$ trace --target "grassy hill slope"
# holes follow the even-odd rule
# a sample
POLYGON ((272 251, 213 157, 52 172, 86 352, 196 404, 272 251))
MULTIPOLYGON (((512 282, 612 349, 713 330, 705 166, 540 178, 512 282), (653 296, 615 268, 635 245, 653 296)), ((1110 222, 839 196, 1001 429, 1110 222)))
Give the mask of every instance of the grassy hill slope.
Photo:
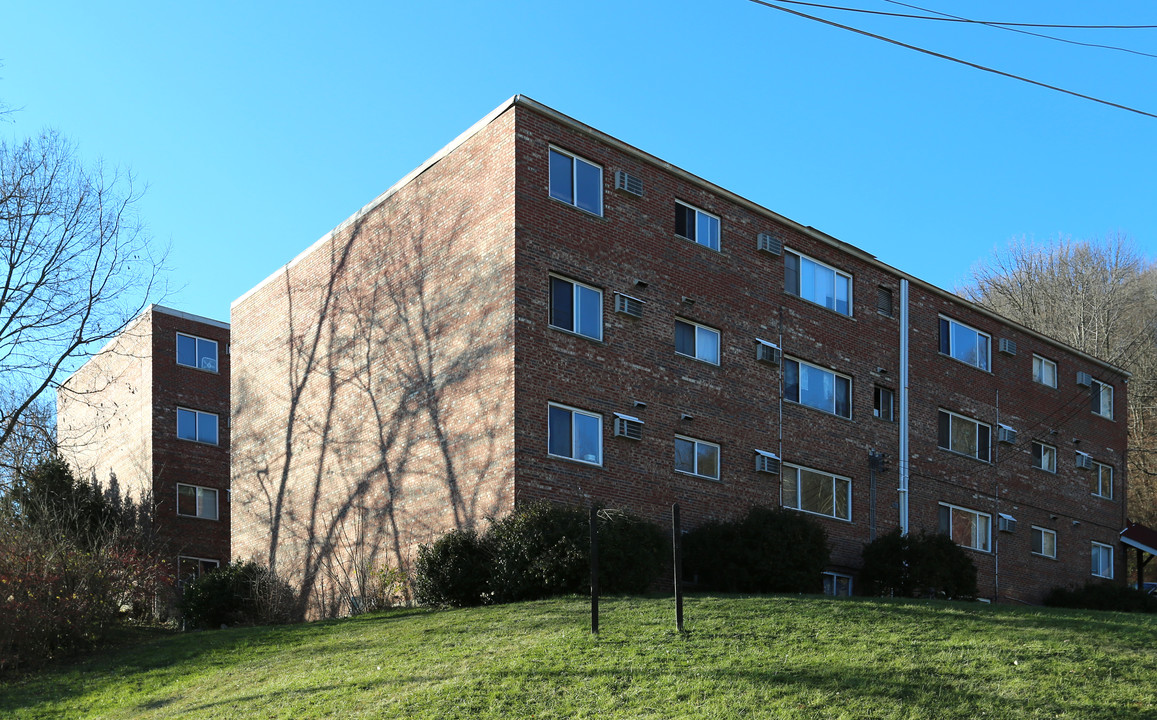
POLYGON ((588 603, 580 598, 451 611, 406 610, 346 620, 285 627, 232 629, 164 636, 0 687, 0 718, 261 718, 376 717, 416 719, 557 717, 562 718, 1052 718, 1136 720, 1157 718, 1157 617, 963 604, 798 597, 691 597, 686 601, 686 635, 675 633, 672 599, 603 599, 602 634, 590 636, 588 603))

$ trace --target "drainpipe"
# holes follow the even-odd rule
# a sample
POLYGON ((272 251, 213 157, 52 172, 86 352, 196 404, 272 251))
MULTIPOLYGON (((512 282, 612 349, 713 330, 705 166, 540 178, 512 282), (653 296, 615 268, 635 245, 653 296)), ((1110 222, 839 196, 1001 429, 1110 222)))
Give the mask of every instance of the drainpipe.
POLYGON ((908 279, 900 279, 900 396, 899 419, 900 428, 898 465, 899 487, 899 518, 901 533, 906 536, 909 531, 909 449, 908 445, 909 431, 909 285, 908 279))

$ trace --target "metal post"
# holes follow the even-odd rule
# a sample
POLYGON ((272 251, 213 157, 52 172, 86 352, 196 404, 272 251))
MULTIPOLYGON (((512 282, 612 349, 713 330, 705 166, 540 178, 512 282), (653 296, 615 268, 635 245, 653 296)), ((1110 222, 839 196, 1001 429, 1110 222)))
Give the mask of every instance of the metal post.
POLYGON ((598 574, 598 519, 597 510, 593 505, 590 509, 590 558, 591 580, 591 632, 596 636, 599 632, 599 597, 598 574))
POLYGON ((673 503, 672 508, 672 527, 673 549, 674 579, 674 586, 676 605, 676 617, 677 629, 681 634, 684 630, 683 611, 681 552, 681 533, 680 508, 678 503, 673 503))

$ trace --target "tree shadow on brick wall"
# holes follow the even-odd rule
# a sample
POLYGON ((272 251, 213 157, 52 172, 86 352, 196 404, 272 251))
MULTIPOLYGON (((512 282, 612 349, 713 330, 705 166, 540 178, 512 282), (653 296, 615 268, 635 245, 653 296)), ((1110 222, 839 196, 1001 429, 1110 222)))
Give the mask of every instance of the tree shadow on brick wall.
POLYGON ((240 337, 234 359, 234 537, 250 538, 234 552, 264 555, 270 565, 297 584, 303 613, 330 615, 340 613, 365 586, 361 577, 382 566, 407 567, 411 548, 452 528, 472 528, 510 502, 501 489, 503 434, 513 443, 508 393, 498 392, 498 383, 512 383, 512 324, 495 313, 512 313, 511 294, 501 292, 512 271, 479 256, 481 243, 465 236, 464 213, 429 212, 420 204, 400 214, 376 209, 334 232, 332 240, 278 276, 280 308, 271 314, 280 327, 266 329, 274 339, 261 347, 248 347, 240 337))

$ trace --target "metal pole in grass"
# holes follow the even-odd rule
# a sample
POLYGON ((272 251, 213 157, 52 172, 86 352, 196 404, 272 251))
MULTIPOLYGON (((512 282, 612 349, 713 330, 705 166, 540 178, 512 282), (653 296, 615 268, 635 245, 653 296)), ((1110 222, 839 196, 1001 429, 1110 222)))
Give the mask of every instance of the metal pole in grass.
POLYGON ((676 606, 676 619, 677 629, 681 634, 684 630, 683 611, 682 579, 681 558, 681 533, 680 506, 676 502, 672 506, 672 527, 673 549, 674 581, 674 586, 676 606))
POLYGON ((597 635, 599 631, 599 612, 598 559, 598 523, 597 510, 593 505, 590 509, 590 560, 591 582, 591 633, 597 635))

